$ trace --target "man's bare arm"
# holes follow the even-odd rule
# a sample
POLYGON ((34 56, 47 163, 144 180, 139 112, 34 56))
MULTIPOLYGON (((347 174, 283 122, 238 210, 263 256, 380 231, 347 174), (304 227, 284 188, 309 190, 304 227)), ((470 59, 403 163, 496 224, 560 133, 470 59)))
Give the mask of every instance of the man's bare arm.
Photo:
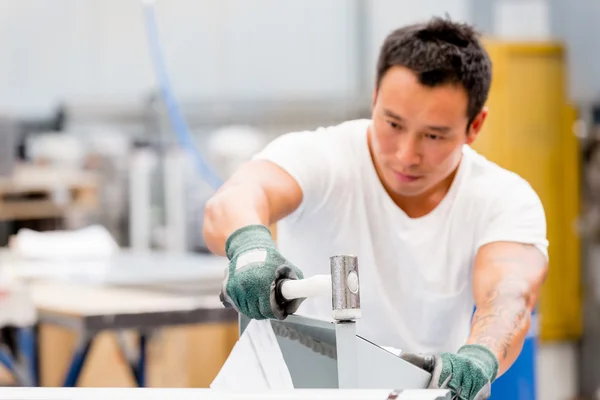
POLYGON ((211 252, 218 255, 225 255, 225 243, 230 234, 241 227, 253 224, 260 224, 269 226, 293 212, 300 205, 303 195, 298 183, 286 172, 276 165, 268 161, 257 160, 248 162, 237 170, 234 174, 217 192, 207 203, 205 208, 203 234, 206 245, 211 252))
POLYGON ((497 357, 500 363, 498 374, 500 376, 509 369, 519 355, 531 323, 531 315, 547 273, 547 261, 541 251, 533 246, 509 242, 498 242, 483 246, 477 254, 474 269, 474 295, 476 307, 468 343, 486 345, 497 357))

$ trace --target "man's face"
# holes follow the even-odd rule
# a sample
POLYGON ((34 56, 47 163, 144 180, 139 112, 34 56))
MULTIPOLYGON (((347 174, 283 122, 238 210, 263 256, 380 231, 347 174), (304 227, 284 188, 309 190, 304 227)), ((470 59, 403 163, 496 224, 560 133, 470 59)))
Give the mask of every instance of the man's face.
POLYGON ((387 71, 374 95, 370 141, 372 153, 377 170, 387 190, 398 196, 408 197, 424 195, 435 192, 452 173, 460 162, 463 145, 472 143, 481 127, 485 116, 485 111, 479 114, 469 128, 467 112, 468 98, 466 91, 458 85, 445 85, 431 88, 420 84, 416 75, 408 69, 401 67, 393 67, 387 71))

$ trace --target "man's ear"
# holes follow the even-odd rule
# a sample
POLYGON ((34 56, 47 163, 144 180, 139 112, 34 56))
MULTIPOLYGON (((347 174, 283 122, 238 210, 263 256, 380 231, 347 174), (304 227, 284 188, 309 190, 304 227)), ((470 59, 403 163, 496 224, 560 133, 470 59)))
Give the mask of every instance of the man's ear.
POLYGON ((467 136, 467 144, 469 145, 474 142, 481 130, 487 117, 488 113, 488 108, 484 107, 480 113, 474 118, 470 125, 468 129, 467 136))

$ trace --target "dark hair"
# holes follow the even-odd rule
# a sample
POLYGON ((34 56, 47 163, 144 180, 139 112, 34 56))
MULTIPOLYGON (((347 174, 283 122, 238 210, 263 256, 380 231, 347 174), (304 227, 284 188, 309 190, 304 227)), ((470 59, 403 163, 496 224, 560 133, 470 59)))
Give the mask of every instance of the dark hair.
POLYGON ((469 125, 484 106, 487 99, 491 83, 491 73, 492 67, 490 58, 479 39, 479 35, 471 25, 454 22, 446 18, 435 17, 425 23, 411 25, 400 28, 390 33, 386 38, 381 48, 377 66, 376 88, 379 88, 382 78, 389 69, 394 66, 403 66, 415 72, 418 76, 421 84, 432 87, 445 84, 461 84, 468 94, 468 112, 469 125))

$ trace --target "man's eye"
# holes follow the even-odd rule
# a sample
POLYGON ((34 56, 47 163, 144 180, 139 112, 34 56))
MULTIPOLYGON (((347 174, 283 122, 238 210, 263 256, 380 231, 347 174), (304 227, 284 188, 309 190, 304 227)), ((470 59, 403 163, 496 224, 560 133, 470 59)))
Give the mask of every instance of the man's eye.
POLYGON ((426 134, 425 136, 430 139, 434 140, 438 140, 442 138, 441 137, 437 135, 431 134, 426 134))
POLYGON ((389 126, 393 128, 394 129, 400 129, 400 125, 397 123, 390 121, 388 121, 389 126))

